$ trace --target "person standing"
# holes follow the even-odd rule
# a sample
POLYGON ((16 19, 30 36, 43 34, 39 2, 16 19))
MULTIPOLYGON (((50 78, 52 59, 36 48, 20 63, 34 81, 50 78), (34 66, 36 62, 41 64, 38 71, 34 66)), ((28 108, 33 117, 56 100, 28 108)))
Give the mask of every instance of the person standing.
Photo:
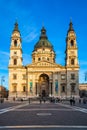
POLYGON ((30 103, 30 97, 29 99, 29 105, 30 103))

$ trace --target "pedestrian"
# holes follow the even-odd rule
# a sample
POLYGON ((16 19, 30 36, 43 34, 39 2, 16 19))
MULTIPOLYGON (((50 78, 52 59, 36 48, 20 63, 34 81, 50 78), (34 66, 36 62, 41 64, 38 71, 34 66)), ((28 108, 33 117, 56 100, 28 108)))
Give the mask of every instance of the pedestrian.
POLYGON ((75 98, 73 96, 73 100, 72 98, 73 105, 75 105, 75 98))
POLYGON ((42 103, 42 99, 40 97, 40 105, 42 103))
POLYGON ((29 105, 30 103, 30 97, 29 99, 29 105))
POLYGON ((21 102, 23 102, 23 99, 21 97, 21 102))
POLYGON ((70 98, 70 104, 72 107, 72 98, 70 98))
POLYGON ((75 99, 73 99, 73 105, 75 105, 75 99))
POLYGON ((15 101, 15 97, 13 97, 13 101, 15 101))
POLYGON ((1 98, 0 102, 3 103, 4 102, 4 98, 1 98))
POLYGON ((87 99, 83 98, 83 104, 86 104, 86 100, 87 99))
POLYGON ((79 98, 79 104, 81 104, 81 98, 79 98))
POLYGON ((46 101, 45 96, 43 100, 45 104, 46 101))

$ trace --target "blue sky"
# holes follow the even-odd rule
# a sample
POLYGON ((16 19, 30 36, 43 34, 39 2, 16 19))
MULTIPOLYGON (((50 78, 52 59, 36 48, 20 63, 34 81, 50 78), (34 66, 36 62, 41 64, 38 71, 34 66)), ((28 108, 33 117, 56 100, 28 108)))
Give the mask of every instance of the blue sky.
POLYGON ((0 80, 1 82, 1 77, 4 76, 5 82, 3 82, 3 84, 7 89, 8 87, 8 72, 9 56, 10 50, 11 36, 14 26, 15 21, 17 20, 19 25, 19 29, 21 33, 22 40, 23 56, 23 64, 25 65, 31 63, 31 55, 35 44, 38 40, 40 35, 40 31, 43 25, 44 25, 47 31, 47 35, 49 40, 53 45, 56 53, 56 63, 63 65, 65 64, 64 57, 65 59, 65 53, 66 41, 65 41, 67 33, 69 26, 70 19, 72 19, 74 29, 76 33, 77 39, 78 51, 78 55, 80 67, 79 78, 80 83, 85 83, 84 78, 84 73, 87 72, 87 46, 86 48, 87 40, 87 0, 0 0, 0 80))

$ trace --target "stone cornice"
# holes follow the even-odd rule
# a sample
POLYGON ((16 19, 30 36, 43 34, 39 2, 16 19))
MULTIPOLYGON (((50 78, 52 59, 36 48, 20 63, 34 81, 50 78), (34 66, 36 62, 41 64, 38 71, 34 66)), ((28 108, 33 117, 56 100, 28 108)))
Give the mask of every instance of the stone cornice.
POLYGON ((70 69, 74 69, 78 68, 79 69, 80 68, 79 65, 74 66, 76 65, 72 66, 66 66, 65 68, 67 69, 72 68, 70 69))
POLYGON ((58 64, 49 62, 47 61, 43 61, 39 62, 30 64, 27 65, 27 69, 28 67, 30 68, 34 67, 32 68, 41 68, 39 67, 44 68, 44 67, 47 68, 51 67, 55 68, 59 68, 64 69, 65 67, 66 66, 62 66, 58 64))
POLYGON ((16 68, 26 69, 26 67, 24 66, 17 66, 9 65, 8 68, 11 69, 18 69, 16 68))

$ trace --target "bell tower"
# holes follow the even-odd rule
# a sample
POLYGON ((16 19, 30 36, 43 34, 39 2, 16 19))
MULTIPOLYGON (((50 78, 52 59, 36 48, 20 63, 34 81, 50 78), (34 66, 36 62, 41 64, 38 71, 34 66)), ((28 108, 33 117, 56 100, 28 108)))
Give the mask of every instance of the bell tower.
POLYGON ((9 67, 15 67, 20 66, 18 67, 22 66, 22 50, 21 41, 21 37, 20 32, 18 28, 18 24, 16 21, 13 32, 12 33, 11 40, 10 53, 9 67))
POLYGON ((76 40, 76 35, 74 31, 72 21, 70 21, 69 28, 66 39, 66 59, 65 64, 66 62, 66 67, 79 67, 78 62, 78 53, 77 55, 78 50, 76 40))
MULTIPOLYGON (((9 66, 8 65, 9 71, 9 96, 10 98, 15 97, 17 98, 20 93, 20 90, 21 92, 23 87, 22 84, 23 84, 21 78, 22 80, 22 74, 23 76, 22 71, 23 66, 22 63, 22 50, 21 41, 21 37, 20 32, 18 28, 18 24, 16 21, 13 32, 12 33, 11 40, 10 51, 9 66)), ((26 86, 25 84, 24 86, 26 86)))
POLYGON ((71 97, 74 96, 78 96, 79 94, 79 71, 78 56, 78 51, 76 39, 76 35, 74 30, 73 27, 72 21, 70 21, 69 28, 67 33, 66 42, 66 52, 65 50, 66 56, 65 60, 66 74, 67 78, 66 79, 67 89, 66 87, 67 95, 71 97))

